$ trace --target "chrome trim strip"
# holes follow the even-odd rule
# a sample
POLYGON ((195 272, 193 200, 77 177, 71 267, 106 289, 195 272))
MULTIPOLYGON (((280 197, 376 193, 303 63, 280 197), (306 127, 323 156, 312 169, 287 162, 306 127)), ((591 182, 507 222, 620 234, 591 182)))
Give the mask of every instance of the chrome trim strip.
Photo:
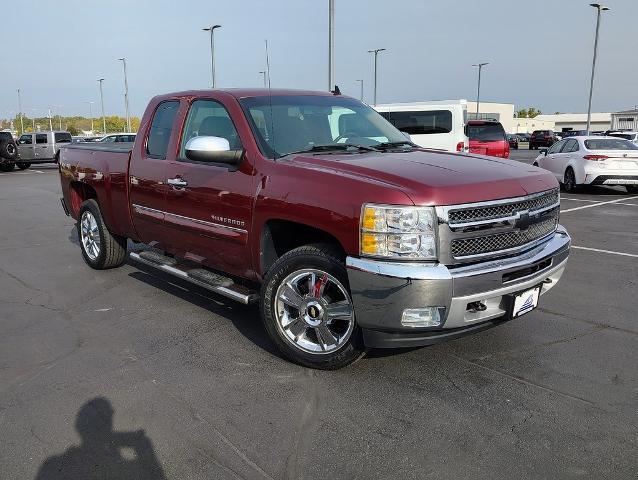
MULTIPOLYGON (((453 229, 493 224, 506 222, 512 224, 513 222, 521 217, 521 213, 526 212, 526 210, 521 210, 514 215, 506 217, 501 217, 471 222, 461 223, 454 223, 448 222, 448 225, 453 229)), ((554 204, 534 210, 529 210, 528 212, 533 215, 540 214, 550 210, 555 209, 560 207, 560 201, 554 204)))
POLYGON ((186 220, 196 223, 208 226, 224 228, 241 233, 247 234, 249 232, 245 229, 242 229, 225 225, 206 221, 180 215, 169 212, 159 210, 136 204, 132 204, 133 208, 137 210, 146 211, 163 214, 169 216, 186 220))

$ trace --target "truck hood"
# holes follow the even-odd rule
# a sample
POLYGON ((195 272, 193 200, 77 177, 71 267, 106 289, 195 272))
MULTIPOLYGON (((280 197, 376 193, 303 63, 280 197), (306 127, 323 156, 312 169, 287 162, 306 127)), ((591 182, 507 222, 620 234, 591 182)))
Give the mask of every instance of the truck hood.
POLYGON ((478 155, 462 154, 421 149, 404 152, 373 152, 346 154, 300 154, 287 160, 298 167, 324 170, 332 173, 351 176, 374 183, 380 182, 392 185, 407 194, 416 205, 450 205, 516 197, 539 192, 558 187, 557 182, 553 175, 546 171, 520 162, 478 155))

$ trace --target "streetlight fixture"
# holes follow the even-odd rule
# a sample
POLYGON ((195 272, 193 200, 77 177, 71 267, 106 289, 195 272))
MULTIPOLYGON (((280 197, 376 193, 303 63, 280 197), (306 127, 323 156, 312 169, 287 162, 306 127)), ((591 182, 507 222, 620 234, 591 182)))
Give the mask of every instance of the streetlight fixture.
POLYGON ((364 80, 362 79, 357 79, 356 81, 360 83, 360 101, 363 102, 363 91, 364 87, 363 86, 364 80))
POLYGON ((334 66, 334 6, 335 8, 334 0, 329 0, 329 23, 328 56, 328 80, 329 82, 328 91, 332 91, 335 87, 334 66))
POLYGON ((125 109, 126 119, 127 133, 131 133, 131 124, 129 112, 129 106, 128 83, 127 78, 126 57, 116 59, 123 62, 124 81, 125 87, 125 95, 124 93, 125 101, 125 109))
POLYGON ((376 107, 377 101, 377 77, 378 67, 377 69, 378 61, 378 54, 381 52, 387 50, 384 48, 380 48, 378 49, 368 50, 368 53, 374 53, 374 92, 373 97, 374 101, 373 103, 376 107))
POLYGON ((479 119, 480 96, 481 76, 482 67, 490 64, 488 63, 490 62, 485 62, 481 63, 471 65, 474 67, 478 67, 478 79, 477 92, 476 119, 479 119))
POLYGON ((221 25, 211 25, 210 27, 204 28, 201 30, 210 32, 210 38, 211 60, 211 64, 212 86, 213 90, 216 86, 215 71, 215 66, 214 43, 214 30, 221 27, 221 25))
POLYGON ((594 79, 596 62, 597 56, 597 52, 601 14, 602 11, 608 11, 611 9, 608 7, 597 3, 593 3, 589 5, 597 9, 597 16, 594 47, 592 64, 590 84, 590 88, 588 104, 587 123, 586 130, 588 135, 590 134, 591 116, 591 107, 593 91, 594 79))
POLYGON ((22 112, 21 97, 21 93, 19 87, 17 90, 18 107, 20 119, 21 130, 20 134, 22 135, 24 132, 23 116, 22 112))
POLYGON ((106 125, 104 109, 103 92, 103 84, 104 78, 101 78, 97 80, 99 84, 100 95, 101 103, 101 109, 103 124, 103 134, 107 135, 106 134, 106 125))
POLYGON ((259 73, 263 75, 263 78, 264 88, 267 88, 266 77, 266 71, 259 71, 259 73))
POLYGON ((91 131, 93 134, 94 128, 94 122, 92 114, 92 105, 95 103, 92 101, 86 101, 83 103, 87 103, 89 105, 89 109, 91 124, 91 131))

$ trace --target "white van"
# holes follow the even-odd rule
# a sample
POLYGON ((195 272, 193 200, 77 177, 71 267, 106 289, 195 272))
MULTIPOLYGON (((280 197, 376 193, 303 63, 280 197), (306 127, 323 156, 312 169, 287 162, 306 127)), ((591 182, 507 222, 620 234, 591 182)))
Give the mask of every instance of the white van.
POLYGON ((462 100, 435 101, 406 103, 382 104, 372 107, 401 131, 409 134, 413 142, 425 148, 440 149, 450 151, 469 151, 469 140, 465 133, 465 125, 467 121, 467 100, 462 100))

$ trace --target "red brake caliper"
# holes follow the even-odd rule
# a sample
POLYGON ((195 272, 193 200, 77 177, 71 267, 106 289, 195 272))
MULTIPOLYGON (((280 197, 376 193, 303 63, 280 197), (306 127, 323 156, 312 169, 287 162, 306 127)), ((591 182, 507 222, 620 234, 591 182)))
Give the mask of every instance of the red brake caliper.
POLYGON ((313 296, 316 298, 320 298, 321 292, 323 288, 326 284, 328 280, 328 276, 325 272, 321 278, 321 279, 317 280, 314 286, 313 291, 313 296))

